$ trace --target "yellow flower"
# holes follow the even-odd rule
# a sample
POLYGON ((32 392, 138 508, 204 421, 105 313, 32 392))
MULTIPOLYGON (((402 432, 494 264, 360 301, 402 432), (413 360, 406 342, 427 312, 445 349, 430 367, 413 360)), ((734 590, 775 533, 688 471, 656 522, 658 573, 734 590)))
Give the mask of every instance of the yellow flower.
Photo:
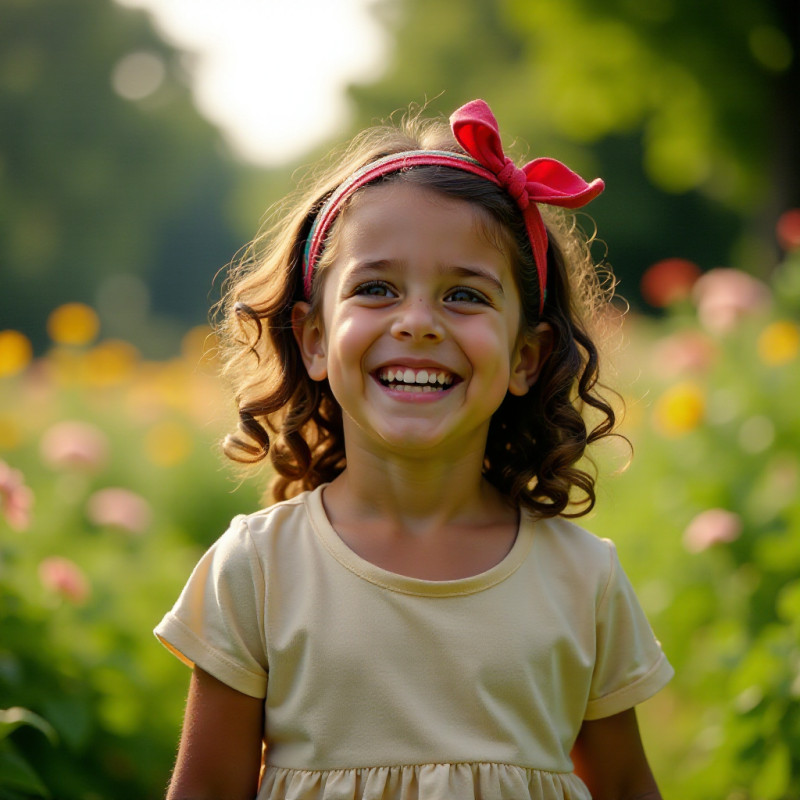
POLYGON ((0 450, 5 451, 10 451, 20 446, 25 439, 22 426, 17 418, 8 414, 4 414, 0 413, 0 450))
POLYGON ((763 330, 758 339, 758 352, 762 361, 769 366, 779 366, 794 360, 800 352, 800 328, 796 323, 786 320, 780 320, 770 324, 763 330))
POLYGON ((663 435, 670 438, 679 437, 694 429, 702 422, 705 412, 705 397, 703 391, 696 383, 686 381, 675 385, 663 393, 656 403, 653 416, 654 424, 657 430, 663 435))
POLYGON ((48 356, 44 361, 45 366, 54 381, 62 386, 75 386, 81 384, 83 377, 83 365, 82 352, 67 347, 55 347, 49 352, 48 356))
POLYGON ((50 315, 47 322, 47 330, 51 339, 58 344, 69 345, 84 345, 90 342, 96 337, 99 330, 99 319, 95 311, 90 307, 81 303, 68 303, 55 309, 50 315))
POLYGON ((165 421, 154 426, 149 430, 145 438, 145 450, 152 463, 162 467, 172 467, 184 462, 190 454, 193 446, 192 439, 184 426, 174 422, 165 421))
POLYGON ((0 377, 9 377, 17 374, 26 368, 32 359, 33 352, 31 344, 25 335, 15 330, 0 331, 0 377))
POLYGON ((95 386, 113 386, 124 382, 133 375, 139 361, 139 354, 137 349, 129 343, 121 340, 106 340, 87 352, 84 359, 85 378, 88 384, 95 386))

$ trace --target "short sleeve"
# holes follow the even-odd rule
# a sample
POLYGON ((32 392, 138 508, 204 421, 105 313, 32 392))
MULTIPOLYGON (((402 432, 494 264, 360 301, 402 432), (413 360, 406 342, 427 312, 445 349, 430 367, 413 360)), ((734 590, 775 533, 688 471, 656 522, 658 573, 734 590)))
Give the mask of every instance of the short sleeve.
POLYGON ((596 624, 596 659, 585 716, 588 721, 613 715, 628 709, 647 699, 661 689, 672 677, 674 672, 655 637, 631 584, 620 564, 613 544, 608 542, 610 553, 610 570, 608 582, 598 605, 596 624))
POLYGON ((189 666, 196 665, 231 687, 252 697, 266 697, 268 671, 264 622, 265 583, 262 568, 244 516, 235 518, 230 527, 205 554, 198 563, 174 606, 154 630, 156 637, 171 651, 189 666))

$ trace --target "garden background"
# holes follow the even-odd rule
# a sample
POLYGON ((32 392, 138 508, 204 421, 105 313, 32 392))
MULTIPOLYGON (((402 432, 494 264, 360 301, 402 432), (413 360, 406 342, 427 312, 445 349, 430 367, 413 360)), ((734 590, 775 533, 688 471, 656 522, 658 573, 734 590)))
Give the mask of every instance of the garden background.
MULTIPOLYGON (((351 117, 335 140, 414 101, 444 115, 473 96, 489 100, 504 130, 519 132, 518 154, 553 154, 587 175, 606 177, 608 190, 590 209, 601 236, 597 253, 614 267, 629 311, 618 301, 608 312, 608 380, 623 394, 627 410, 622 427, 636 453, 626 470, 627 450, 609 444, 597 454, 602 475, 598 507, 585 524, 613 539, 678 675, 667 689, 640 709, 644 738, 665 797, 764 800, 800 798, 800 115, 800 8, 791 0, 607 0, 382 0, 374 5, 391 43, 384 70, 348 88, 351 117)), ((223 463, 217 444, 233 419, 216 367, 207 310, 219 296, 219 271, 256 232, 265 209, 292 186, 295 170, 318 153, 269 171, 239 162, 192 104, 187 54, 161 40, 147 14, 102 0, 5 0, 0 18, 0 710, 0 798, 156 798, 162 795, 174 755, 187 685, 187 671, 155 642, 150 630, 174 600, 194 562, 235 514, 259 506, 259 480, 240 483, 223 463)))

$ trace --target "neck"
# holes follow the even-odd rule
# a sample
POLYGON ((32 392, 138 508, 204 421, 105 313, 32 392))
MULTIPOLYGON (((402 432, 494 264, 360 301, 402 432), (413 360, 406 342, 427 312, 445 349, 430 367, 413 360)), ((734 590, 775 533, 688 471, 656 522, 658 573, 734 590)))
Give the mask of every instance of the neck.
POLYGON ((391 522, 396 528, 420 533, 462 520, 478 524, 509 514, 509 508, 501 496, 482 476, 483 448, 478 451, 464 453, 460 458, 446 461, 421 455, 415 458, 397 457, 360 452, 354 458, 348 450, 348 467, 326 491, 326 502, 335 507, 338 516, 382 519, 391 522))

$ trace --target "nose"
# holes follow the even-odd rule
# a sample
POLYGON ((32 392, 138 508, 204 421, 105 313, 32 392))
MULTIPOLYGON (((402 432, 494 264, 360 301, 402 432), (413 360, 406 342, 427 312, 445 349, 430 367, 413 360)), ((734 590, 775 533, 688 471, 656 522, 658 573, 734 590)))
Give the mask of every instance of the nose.
POLYGON ((443 338, 443 330, 436 311, 427 300, 421 297, 409 299, 399 307, 392 323, 391 330, 392 335, 399 339, 414 341, 436 342, 443 338))

